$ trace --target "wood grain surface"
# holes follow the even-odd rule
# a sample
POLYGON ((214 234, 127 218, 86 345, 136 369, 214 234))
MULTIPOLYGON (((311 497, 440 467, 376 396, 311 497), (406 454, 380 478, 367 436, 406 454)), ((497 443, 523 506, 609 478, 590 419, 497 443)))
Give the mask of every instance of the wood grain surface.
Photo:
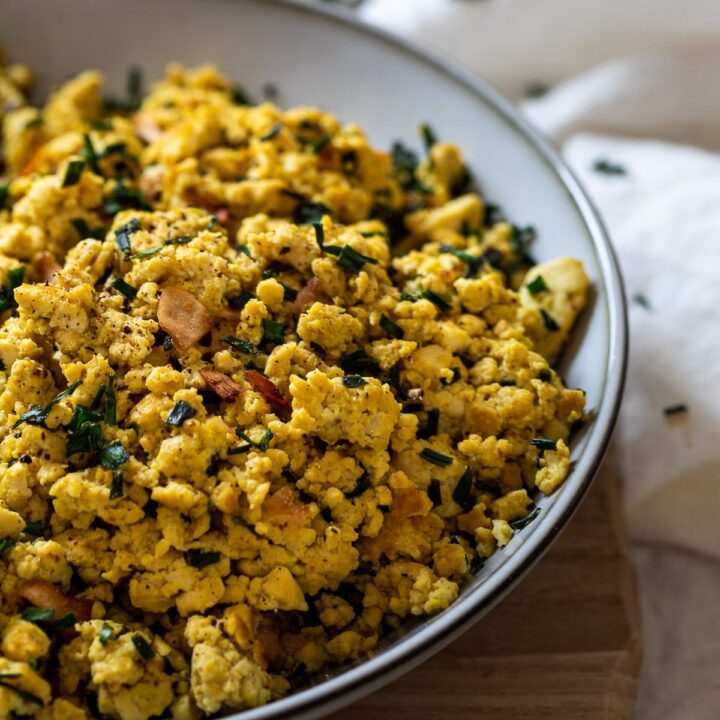
POLYGON ((413 671, 379 691, 331 717, 335 720, 395 719, 434 720, 449 718, 456 720, 501 718, 505 720, 623 720, 632 717, 641 658, 640 628, 634 574, 619 508, 617 481, 606 468, 597 479, 587 498, 558 540, 528 576, 496 608, 454 643, 413 671))

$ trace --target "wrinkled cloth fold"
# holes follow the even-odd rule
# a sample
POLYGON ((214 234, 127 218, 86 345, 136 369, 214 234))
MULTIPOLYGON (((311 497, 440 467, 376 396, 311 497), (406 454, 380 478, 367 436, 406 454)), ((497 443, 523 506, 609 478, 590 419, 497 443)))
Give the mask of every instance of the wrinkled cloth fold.
POLYGON ((628 294, 631 337, 628 378, 619 421, 607 460, 622 477, 624 508, 637 566, 644 636, 644 661, 635 716, 640 720, 716 720, 720 715, 720 463, 720 153, 720 90, 720 12, 714 0, 669 1, 607 0, 365 0, 359 11, 367 20, 430 45, 492 81, 517 101, 526 87, 558 83, 540 98, 522 102, 522 112, 555 141, 601 212, 619 256, 628 294), (617 172, 605 173, 595 170, 597 160, 606 160, 617 172))

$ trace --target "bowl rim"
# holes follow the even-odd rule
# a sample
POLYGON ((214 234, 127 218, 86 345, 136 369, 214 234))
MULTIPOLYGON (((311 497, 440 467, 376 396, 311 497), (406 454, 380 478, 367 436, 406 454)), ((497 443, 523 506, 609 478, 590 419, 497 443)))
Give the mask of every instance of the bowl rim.
POLYGON ((531 533, 503 566, 509 566, 504 573, 495 572, 480 586, 461 597, 445 612, 428 620, 393 645, 335 676, 262 706, 225 716, 226 720, 273 720, 317 717, 340 708, 378 689, 419 664, 448 644, 496 605, 543 555, 572 516, 589 489, 607 449, 618 414, 626 374, 628 347, 628 329, 626 295, 618 260, 598 211, 575 176, 546 137, 528 122, 512 104, 486 79, 436 51, 361 20, 345 8, 321 7, 311 0, 241 0, 260 4, 269 2, 320 17, 385 43, 444 74, 470 91, 526 140, 566 189, 590 236, 606 294, 608 346, 604 386, 595 414, 595 428, 588 438, 587 445, 565 486, 566 491, 554 502, 543 520, 543 529, 531 533))

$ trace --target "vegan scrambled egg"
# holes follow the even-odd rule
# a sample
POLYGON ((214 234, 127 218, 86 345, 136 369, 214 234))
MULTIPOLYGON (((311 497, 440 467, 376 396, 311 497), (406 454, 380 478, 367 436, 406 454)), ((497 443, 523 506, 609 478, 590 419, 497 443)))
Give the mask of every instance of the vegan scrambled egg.
POLYGON ((588 282, 579 262, 566 258, 535 266, 528 252, 533 229, 514 227, 471 190, 461 154, 424 127, 425 159, 397 143, 390 154, 372 148, 361 130, 315 108, 249 104, 210 66, 188 71, 174 65, 142 102, 103 103, 100 74, 85 71, 58 90, 41 110, 25 103, 32 75, 20 65, 0 70, 0 99, 5 167, 0 192, 0 716, 43 720, 196 718, 258 706, 306 683, 321 670, 362 657, 409 617, 441 612, 455 600, 464 581, 538 513, 531 498, 554 491, 569 474, 569 431, 583 417, 584 393, 566 388, 552 366, 585 300, 588 282))

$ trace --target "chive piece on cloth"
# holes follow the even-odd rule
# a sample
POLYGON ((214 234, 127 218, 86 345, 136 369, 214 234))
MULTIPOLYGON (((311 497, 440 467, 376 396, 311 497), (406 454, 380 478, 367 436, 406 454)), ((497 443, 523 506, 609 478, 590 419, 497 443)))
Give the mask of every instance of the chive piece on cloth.
POLYGON ((145 661, 150 661, 155 657, 155 653, 153 649, 145 639, 145 638, 138 634, 133 634, 131 639, 138 652, 145 661))
POLYGON ((542 275, 537 275, 533 280, 529 282, 526 286, 530 294, 533 296, 540 294, 549 290, 549 288, 544 279, 542 275))
POLYGON ((439 453, 429 448, 424 448, 419 454, 423 459, 439 467, 445 468, 452 464, 453 458, 449 456, 439 453))
POLYGON ((197 412, 189 403, 184 400, 179 400, 172 409, 165 420, 165 424, 174 427, 179 427, 187 420, 195 416, 197 412))
POLYGON ((63 188, 75 185, 79 182, 83 170, 85 166, 85 160, 71 160, 68 164, 62 184, 63 188))
POLYGON ((121 278, 116 278, 112 283, 112 287, 119 292, 129 300, 131 301, 136 299, 138 293, 137 289, 132 286, 125 281, 121 278))
POLYGON ((670 417, 685 414, 687 413, 689 409, 687 405, 683 403, 679 403, 673 405, 667 406, 663 408, 663 413, 666 417, 670 417))
POLYGON ((404 336, 404 331, 399 325, 389 318, 384 314, 382 314, 380 319, 379 324, 388 334, 398 339, 402 339, 404 336))
POLYGON ((194 567, 200 569, 210 566, 219 562, 221 558, 221 553, 218 551, 205 551, 194 549, 188 552, 186 556, 189 564, 194 567))
POLYGON ((616 162, 612 162, 606 158, 598 158, 592 165, 592 169, 598 173, 610 176, 623 176, 627 175, 627 169, 622 165, 616 162))

